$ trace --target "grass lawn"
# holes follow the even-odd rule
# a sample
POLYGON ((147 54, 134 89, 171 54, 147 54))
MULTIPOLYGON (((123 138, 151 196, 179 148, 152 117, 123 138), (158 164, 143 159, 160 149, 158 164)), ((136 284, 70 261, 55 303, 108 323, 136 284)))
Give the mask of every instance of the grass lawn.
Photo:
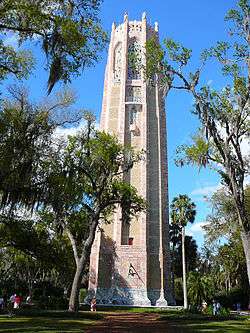
POLYGON ((169 333, 196 332, 235 333, 245 333, 250 332, 250 317, 241 317, 217 318, 195 314, 186 313, 182 311, 164 310, 150 308, 142 309, 136 308, 130 309, 112 308, 111 311, 93 313, 89 312, 80 312, 76 315, 67 312, 59 311, 28 311, 20 313, 17 316, 10 318, 6 316, 0 316, 0 333, 71 333, 84 332, 88 330, 92 332, 103 332, 102 327, 107 329, 111 333, 115 327, 119 327, 119 332, 132 332, 130 333, 145 332, 156 333, 160 332, 169 333), (131 320, 135 321, 132 325, 127 325, 129 324, 131 320), (147 322, 147 318, 151 319, 147 322), (142 330, 137 329, 142 328, 142 330))
POLYGON ((88 313, 81 313, 77 316, 66 312, 62 312, 46 311, 46 312, 23 313, 13 317, 0 316, 0 333, 50 333, 55 332, 66 333, 73 333, 84 332, 88 328, 95 324, 101 319, 103 318, 100 314, 88 313))
POLYGON ((179 313, 179 316, 177 313, 169 312, 164 311, 164 312, 159 319, 167 322, 172 328, 176 328, 178 333, 187 332, 199 332, 232 333, 245 333, 250 332, 250 316, 231 316, 227 318, 216 318, 202 315, 198 314, 191 314, 179 313))

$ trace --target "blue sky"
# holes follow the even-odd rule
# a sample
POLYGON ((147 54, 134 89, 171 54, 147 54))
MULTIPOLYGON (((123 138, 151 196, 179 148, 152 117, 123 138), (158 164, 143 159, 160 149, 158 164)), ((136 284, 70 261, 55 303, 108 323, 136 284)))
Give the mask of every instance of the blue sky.
MULTIPOLYGON (((160 39, 170 37, 182 43, 193 50, 193 63, 198 66, 199 54, 203 49, 213 45, 218 40, 223 40, 228 38, 224 17, 226 12, 237 3, 233 0, 194 0, 190 1, 182 0, 171 1, 165 0, 104 0, 100 13, 100 18, 105 30, 110 33, 112 22, 122 23, 124 12, 128 13, 130 20, 140 20, 143 11, 147 12, 147 21, 153 25, 156 20, 159 24, 160 39)), ((188 194, 197 205, 197 217, 194 225, 188 227, 188 233, 193 235, 200 247, 203 241, 201 226, 210 210, 203 196, 211 194, 218 186, 219 180, 217 176, 208 170, 199 171, 192 167, 177 168, 174 164, 175 150, 178 145, 188 142, 190 134, 194 133, 198 124, 196 119, 191 114, 192 100, 190 96, 180 91, 169 94, 166 103, 168 138, 169 170, 169 193, 170 199, 179 194, 188 194)), ((108 52, 104 49, 101 61, 94 67, 84 71, 81 77, 73 80, 72 85, 78 96, 77 106, 93 110, 98 119, 101 109, 104 71, 108 52)), ((25 83, 30 89, 33 99, 40 98, 46 94, 46 85, 47 73, 40 68, 46 63, 44 58, 36 48, 35 53, 37 60, 37 69, 25 83)), ((218 73, 216 68, 210 64, 203 72, 203 81, 217 87, 222 87, 224 83, 223 79, 218 73)), ((15 44, 15 40, 11 35, 8 42, 15 44)), ((9 84, 12 80, 8 80, 5 84, 9 84)))

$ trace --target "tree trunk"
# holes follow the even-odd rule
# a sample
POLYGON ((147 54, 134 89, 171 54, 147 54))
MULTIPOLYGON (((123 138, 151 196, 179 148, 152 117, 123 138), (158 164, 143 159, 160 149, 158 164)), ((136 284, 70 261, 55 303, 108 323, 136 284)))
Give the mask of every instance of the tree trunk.
POLYGON ((78 311, 79 305, 79 293, 81 281, 82 274, 84 269, 84 262, 83 260, 79 260, 72 285, 70 297, 69 302, 69 306, 68 311, 69 311, 73 312, 78 311))
MULTIPOLYGON (((77 251, 75 247, 76 270, 74 278, 72 285, 69 303, 69 306, 68 311, 69 311, 73 312, 78 311, 79 303, 79 292, 82 279, 84 270, 87 264, 89 259, 92 246, 93 243, 95 238, 95 234, 97 227, 99 219, 99 215, 90 223, 90 227, 89 236, 85 242, 82 252, 81 257, 77 259, 77 251)), ((69 237, 74 250, 74 244, 75 242, 73 238, 68 234, 69 237)))
POLYGON ((186 309, 188 308, 187 295, 187 290, 186 273, 186 268, 185 251, 185 228, 183 225, 182 230, 182 259, 183 277, 183 289, 184 305, 184 309, 186 309))
POLYGON ((241 233, 241 237, 243 245, 245 256, 246 260, 247 270, 249 285, 250 287, 250 231, 242 231, 241 233))
POLYGON ((173 250, 172 265, 172 270, 171 274, 172 278, 171 281, 172 279, 172 292, 173 298, 175 301, 175 281, 174 266, 173 262, 175 259, 175 246, 173 246, 173 250))

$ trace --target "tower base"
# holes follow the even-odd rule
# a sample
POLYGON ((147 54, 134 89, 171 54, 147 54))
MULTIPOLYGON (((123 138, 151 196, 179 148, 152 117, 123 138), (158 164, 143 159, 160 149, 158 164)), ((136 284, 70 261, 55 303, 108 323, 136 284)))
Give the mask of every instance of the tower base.
POLYGON ((120 288, 97 288, 96 294, 94 290, 89 290, 87 297, 86 297, 84 302, 89 303, 91 299, 95 296, 98 304, 105 304, 122 305, 145 306, 151 306, 151 302, 147 296, 147 289, 120 288))
POLYGON ((165 290, 161 289, 160 296, 158 300, 156 302, 156 306, 159 307, 167 307, 168 305, 168 303, 166 299, 165 300, 164 291, 165 290))

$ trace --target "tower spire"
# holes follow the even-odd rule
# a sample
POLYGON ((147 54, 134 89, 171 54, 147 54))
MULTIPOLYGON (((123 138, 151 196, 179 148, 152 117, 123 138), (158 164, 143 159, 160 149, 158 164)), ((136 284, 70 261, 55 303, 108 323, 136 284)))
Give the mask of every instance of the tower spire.
POLYGON ((124 22, 127 22, 128 20, 128 13, 126 11, 124 14, 124 22))

